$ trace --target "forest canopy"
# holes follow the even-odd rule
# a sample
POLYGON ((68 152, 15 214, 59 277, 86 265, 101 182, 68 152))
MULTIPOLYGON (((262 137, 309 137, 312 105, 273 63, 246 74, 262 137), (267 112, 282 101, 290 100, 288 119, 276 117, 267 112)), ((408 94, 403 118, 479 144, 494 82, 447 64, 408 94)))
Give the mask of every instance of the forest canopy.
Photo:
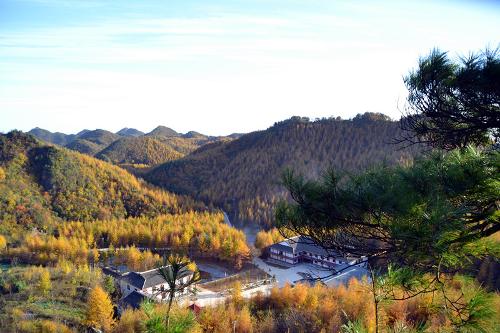
POLYGON ((207 145, 179 160, 166 163, 155 168, 146 174, 144 178, 152 183, 177 193, 187 194, 205 202, 220 206, 234 219, 256 222, 269 227, 274 219, 273 209, 279 200, 286 197, 286 193, 278 180, 283 170, 289 167, 309 177, 317 177, 330 166, 350 172, 363 170, 375 163, 385 162, 389 164, 410 162, 419 151, 415 148, 400 150, 390 142, 401 131, 398 123, 381 114, 366 113, 349 120, 335 118, 312 120, 302 117, 295 117, 275 124, 267 130, 250 133, 230 142, 207 145))
POLYGON ((103 219, 147 216, 151 217, 167 213, 174 213, 204 208, 205 206, 187 197, 175 195, 152 187, 121 168, 85 155, 54 146, 49 146, 40 142, 30 135, 15 131, 0 136, 0 221, 0 233, 13 236, 34 227, 42 231, 54 222, 65 220, 89 221, 103 219))

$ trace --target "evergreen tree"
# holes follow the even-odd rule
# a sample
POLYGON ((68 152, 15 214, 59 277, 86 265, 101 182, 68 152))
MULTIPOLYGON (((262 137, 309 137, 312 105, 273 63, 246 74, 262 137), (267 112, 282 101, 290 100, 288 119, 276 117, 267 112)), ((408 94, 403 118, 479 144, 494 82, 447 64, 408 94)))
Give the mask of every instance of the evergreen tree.
POLYGON ((492 314, 487 311, 487 298, 479 288, 473 295, 464 287, 458 292, 449 289, 456 272, 464 268, 472 258, 482 259, 487 255, 500 257, 500 244, 489 237, 500 231, 499 199, 500 195, 500 153, 495 147, 487 146, 490 136, 498 139, 500 63, 496 52, 487 52, 482 56, 473 56, 463 60, 463 68, 448 61, 445 53, 435 51, 426 59, 421 60, 418 70, 407 77, 406 82, 410 91, 409 100, 420 113, 406 120, 410 134, 404 139, 424 142, 443 149, 460 148, 447 153, 436 151, 408 166, 381 166, 357 175, 342 175, 330 170, 319 181, 309 181, 291 171, 284 173, 283 181, 294 202, 281 202, 276 211, 277 224, 284 230, 311 238, 328 251, 359 255, 369 259, 380 259, 389 264, 388 272, 375 274, 371 269, 372 292, 375 305, 376 331, 378 331, 378 309, 381 301, 386 297, 403 300, 422 294, 440 292, 448 317, 457 329, 480 329, 484 318, 492 314), (473 145, 484 146, 477 149, 473 145))
POLYGON ((402 139, 414 143, 425 143, 432 146, 446 149, 463 148, 468 144, 481 145, 487 144, 493 138, 498 144, 500 139, 500 56, 499 49, 493 51, 489 50, 463 57, 457 61, 450 59, 447 53, 436 49, 426 57, 420 59, 417 69, 409 73, 404 80, 409 92, 407 115, 401 122, 404 131, 402 139))

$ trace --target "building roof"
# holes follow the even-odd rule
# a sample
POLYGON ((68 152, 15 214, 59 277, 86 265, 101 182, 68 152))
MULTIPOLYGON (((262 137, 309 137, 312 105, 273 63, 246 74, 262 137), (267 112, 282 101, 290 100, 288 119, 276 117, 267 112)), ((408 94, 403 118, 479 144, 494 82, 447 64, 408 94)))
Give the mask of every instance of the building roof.
POLYGON ((117 269, 112 267, 105 267, 101 269, 103 273, 112 277, 116 279, 120 279, 122 278, 124 274, 117 269))
POLYGON ((296 236, 278 243, 271 245, 271 248, 281 251, 297 254, 301 252, 306 252, 311 253, 315 255, 328 256, 332 256, 336 254, 332 251, 328 251, 314 242, 313 240, 305 236, 296 236))
MULTIPOLYGON (((162 284, 167 283, 163 277, 160 273, 158 268, 155 269, 142 272, 131 272, 127 274, 125 278, 129 284, 141 290, 162 284)), ((185 269, 179 274, 179 279, 192 274, 191 270, 185 269)), ((168 268, 166 266, 162 268, 168 268)))
POLYGON ((125 307, 128 306, 133 308, 134 309, 139 309, 142 302, 146 299, 147 299, 147 296, 137 291, 134 291, 128 295, 121 300, 121 302, 125 307))

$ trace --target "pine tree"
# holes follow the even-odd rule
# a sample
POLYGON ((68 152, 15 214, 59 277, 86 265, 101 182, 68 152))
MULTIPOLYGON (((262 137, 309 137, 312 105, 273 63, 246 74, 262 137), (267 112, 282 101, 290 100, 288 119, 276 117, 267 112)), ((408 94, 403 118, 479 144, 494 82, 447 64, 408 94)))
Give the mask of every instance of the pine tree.
POLYGON ((113 314, 114 312, 113 305, 109 296, 100 286, 95 286, 90 292, 88 298, 87 304, 87 308, 86 321, 87 325, 95 328, 104 330, 105 332, 109 332, 114 324, 113 314))

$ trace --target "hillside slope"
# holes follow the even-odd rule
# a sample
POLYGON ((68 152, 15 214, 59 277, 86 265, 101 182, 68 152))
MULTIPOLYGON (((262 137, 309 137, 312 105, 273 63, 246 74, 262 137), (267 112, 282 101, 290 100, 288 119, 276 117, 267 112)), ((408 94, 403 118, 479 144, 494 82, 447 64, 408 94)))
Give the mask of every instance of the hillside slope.
POLYGON ((112 143, 120 138, 120 136, 114 133, 104 130, 98 129, 91 131, 87 131, 82 134, 78 135, 75 139, 67 144, 66 145, 67 148, 92 156, 108 146, 112 143))
POLYGON ((97 158, 117 164, 136 164, 155 165, 180 158, 185 155, 170 147, 170 146, 152 137, 126 137, 115 141, 95 155, 97 158))
POLYGON ((47 130, 37 127, 29 131, 28 133, 44 141, 60 145, 65 145, 69 143, 74 140, 77 135, 71 134, 68 135, 63 133, 57 132, 53 133, 47 130))
POLYGON ((363 169, 380 162, 394 163, 411 159, 413 152, 399 149, 390 142, 400 131, 398 123, 388 120, 385 116, 377 114, 363 114, 351 120, 325 119, 311 122, 306 119, 297 117, 276 124, 269 129, 244 135, 230 142, 219 142, 205 145, 191 154, 179 160, 166 163, 155 168, 145 175, 146 180, 175 192, 192 195, 199 199, 221 206, 234 217, 244 220, 254 220, 263 224, 269 224, 272 220, 273 204, 280 198, 284 197, 283 189, 279 184, 281 174, 285 168, 291 168, 309 177, 316 177, 330 166, 340 170, 355 171, 363 169))
POLYGON ((140 216, 155 216, 162 214, 202 208, 190 199, 154 189, 121 168, 88 156, 55 146, 49 146, 37 140, 30 135, 15 131, 0 136, 0 233, 6 234, 33 228, 44 229, 52 223, 61 220, 89 221, 98 219, 121 218, 140 216))

